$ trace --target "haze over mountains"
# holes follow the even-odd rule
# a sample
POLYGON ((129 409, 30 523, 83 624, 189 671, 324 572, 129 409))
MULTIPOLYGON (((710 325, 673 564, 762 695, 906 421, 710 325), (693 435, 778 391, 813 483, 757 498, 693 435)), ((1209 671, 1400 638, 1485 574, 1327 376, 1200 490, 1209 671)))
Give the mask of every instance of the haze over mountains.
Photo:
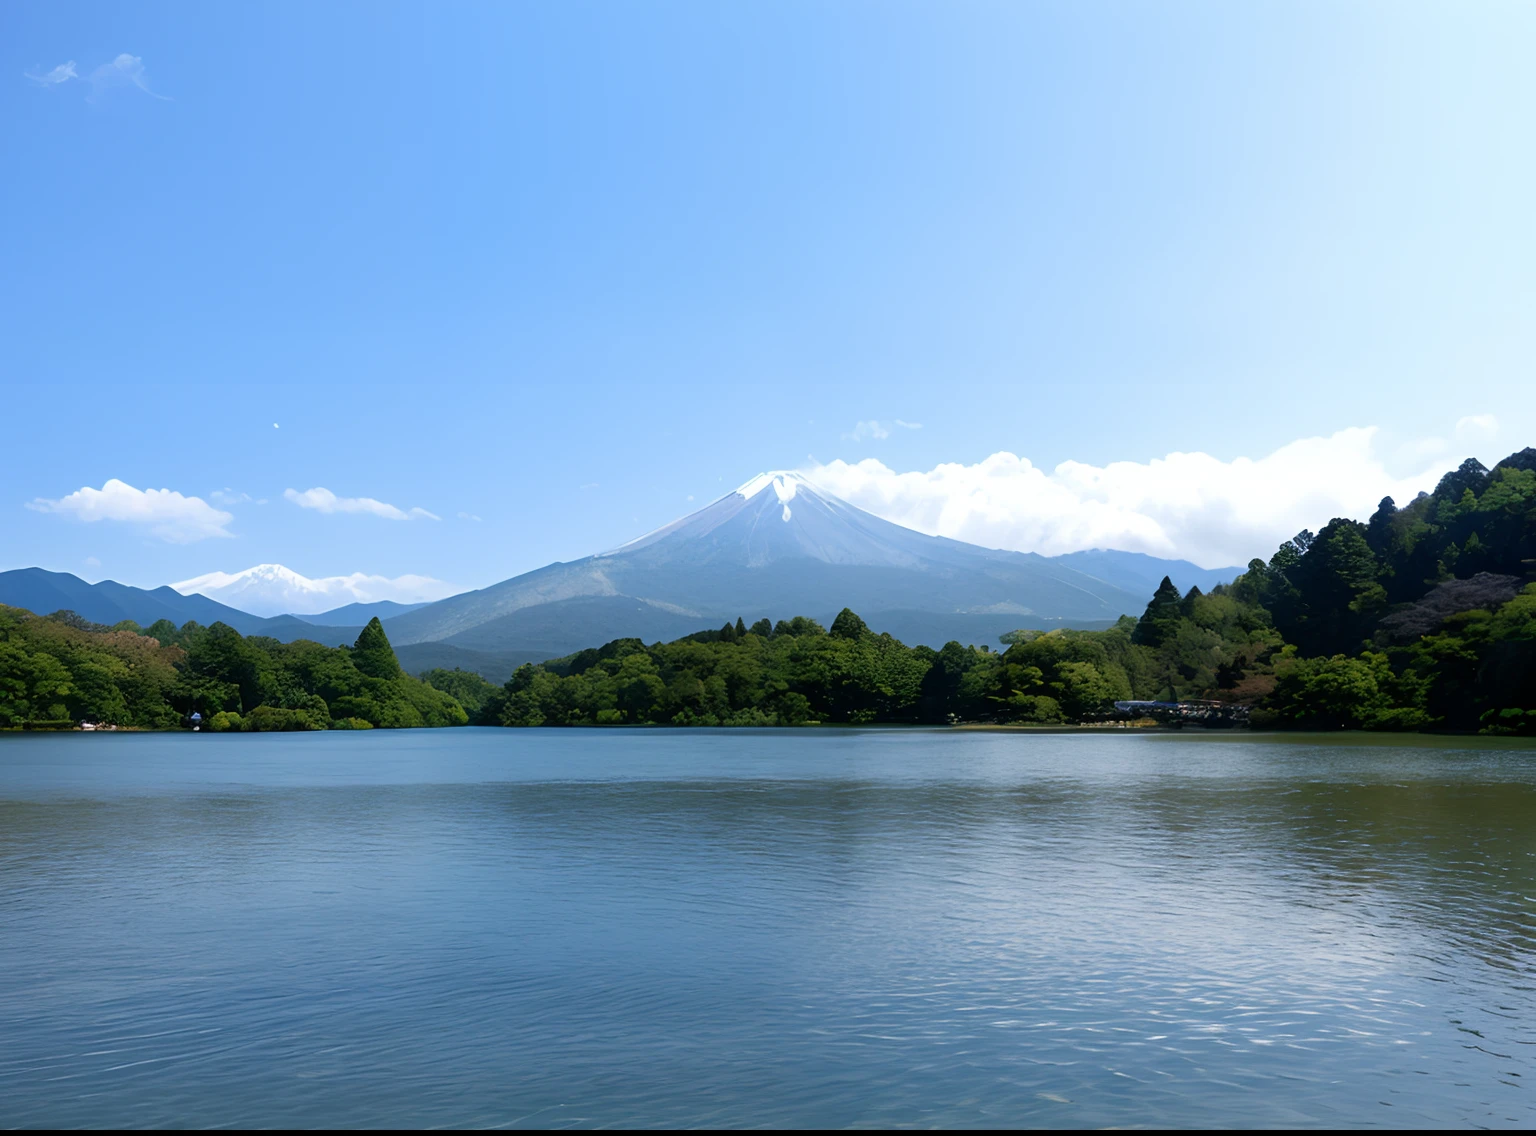
POLYGON ((348 643, 371 616, 379 615, 408 669, 460 665, 496 678, 519 662, 558 656, 621 637, 669 640, 734 619, 783 619, 802 614, 827 622, 844 606, 855 608, 876 631, 888 631, 909 644, 995 643, 1001 633, 1023 626, 1103 626, 1124 614, 1139 614, 1165 573, 1182 589, 1230 581, 1241 569, 1208 569, 1140 554, 1096 549, 1054 557, 985 548, 913 531, 858 509, 789 471, 762 474, 692 514, 608 552, 540 568, 488 587, 425 604, 353 603, 318 611, 326 593, 354 594, 363 575, 314 582, 279 565, 260 565, 237 574, 213 573, 169 587, 138 589, 108 581, 93 586, 67 574, 28 569, 0 574, 0 601, 44 613, 67 607, 96 622, 223 621, 244 633, 348 643), (295 598, 310 610, 295 615, 295 598))

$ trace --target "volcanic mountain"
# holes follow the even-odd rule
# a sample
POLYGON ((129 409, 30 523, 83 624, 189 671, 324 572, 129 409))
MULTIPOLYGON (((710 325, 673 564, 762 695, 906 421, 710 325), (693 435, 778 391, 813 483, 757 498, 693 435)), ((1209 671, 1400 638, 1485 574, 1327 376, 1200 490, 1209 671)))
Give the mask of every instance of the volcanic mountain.
POLYGON ((669 639, 741 617, 747 622, 804 615, 827 622, 845 605, 857 611, 872 627, 912 643, 995 642, 998 633, 1021 626, 1099 625, 1145 608, 1149 592, 1133 592, 1060 561, 1034 554, 993 550, 913 531, 869 514, 819 489, 800 473, 766 472, 700 510, 611 551, 533 571, 483 589, 458 595, 386 621, 389 635, 397 645, 436 643, 475 651, 561 654, 623 636, 669 639))

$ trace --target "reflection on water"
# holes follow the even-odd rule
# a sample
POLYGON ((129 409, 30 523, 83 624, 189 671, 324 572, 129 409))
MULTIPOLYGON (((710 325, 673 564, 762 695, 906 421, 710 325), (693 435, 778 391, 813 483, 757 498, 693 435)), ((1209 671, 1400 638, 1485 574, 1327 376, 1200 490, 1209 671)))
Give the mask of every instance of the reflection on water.
POLYGON ((1531 979, 1536 877, 1536 748, 1475 742, 1353 745, 1149 737, 908 732, 427 731, 311 736, 0 738, 0 1098, 8 1125, 1320 1125, 1531 1124, 1535 1003, 1531 979))

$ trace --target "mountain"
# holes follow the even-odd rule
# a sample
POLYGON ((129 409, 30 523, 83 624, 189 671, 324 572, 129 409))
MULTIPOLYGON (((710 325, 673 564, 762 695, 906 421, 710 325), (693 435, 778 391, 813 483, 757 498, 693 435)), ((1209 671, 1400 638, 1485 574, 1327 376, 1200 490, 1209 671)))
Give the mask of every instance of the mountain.
POLYGON ((306 638, 334 646, 353 641, 362 627, 320 627, 289 615, 267 619, 228 606, 201 595, 184 595, 169 587, 141 589, 108 580, 93 585, 71 574, 31 568, 0 572, 0 603, 45 615, 66 608, 91 621, 108 625, 131 619, 144 628, 163 618, 179 626, 191 620, 207 626, 221 621, 247 635, 267 635, 286 642, 306 638))
POLYGON ((368 619, 379 615, 408 670, 442 666, 502 675, 520 662, 554 657, 623 637, 668 641, 729 620, 809 616, 827 624, 843 606, 853 607, 873 627, 911 644, 988 643, 1017 627, 1103 627, 1122 614, 1139 614, 1164 573, 1185 589, 1196 582, 1204 589, 1238 572, 1102 549, 1053 557, 989 549, 916 532, 861 511, 791 472, 765 473, 692 514, 609 552, 535 570, 483 589, 420 605, 380 599, 325 606, 358 590, 430 578, 334 577, 313 581, 278 564, 260 565, 235 574, 215 573, 151 591, 31 568, 0 574, 0 601, 44 614, 66 607, 96 622, 225 622, 245 634, 337 644, 352 642, 368 619), (203 594, 209 592, 252 608, 250 612, 203 594))
POLYGON ((108 580, 92 585, 71 574, 28 568, 0 573, 0 602, 44 615, 66 608, 94 622, 110 625, 130 618, 144 627, 164 617, 179 625, 191 619, 206 625, 221 620, 245 634, 255 633, 267 621, 199 595, 185 596, 167 586, 147 591, 108 580))
POLYGON ((1053 558, 981 547, 919 533, 876 517, 821 490, 799 474, 780 471, 761 475, 692 514, 607 553, 547 566, 481 590, 461 594, 387 621, 388 633, 395 644, 441 642, 481 652, 538 651, 560 654, 622 636, 664 640, 740 617, 748 622, 804 615, 827 621, 845 605, 856 609, 876 631, 901 625, 915 642, 993 641, 1000 632, 1021 626, 1102 626, 1125 613, 1140 614, 1152 589, 1125 587, 1053 558))
POLYGON ((302 639, 316 642, 329 646, 352 645, 361 632, 363 625, 339 626, 319 625, 292 615, 282 615, 260 620, 255 630, 243 633, 268 636, 283 642, 291 642, 302 639))
POLYGON ((1219 584, 1229 583, 1245 571, 1244 567, 1205 569, 1186 560, 1165 560, 1144 554, 1114 550, 1093 549, 1055 556, 1050 559, 1133 593, 1150 597, 1166 574, 1182 593, 1197 585, 1204 593, 1219 584))
POLYGON ((353 603, 327 611, 302 615, 303 620, 310 624, 322 626, 341 626, 357 628, 366 625, 370 619, 376 616, 383 620, 425 607, 426 603, 402 604, 388 599, 369 603, 353 603))
POLYGON ((503 685, 521 663, 540 662, 571 651, 550 652, 546 651, 513 651, 502 653, 478 652, 444 643, 427 642, 396 647, 396 656, 405 673, 418 676, 432 669, 461 670, 477 673, 496 685, 503 685))
MULTIPOLYGON (((393 579, 360 573, 311 579, 280 564, 260 564, 236 573, 212 572, 171 585, 180 594, 199 594, 260 616, 293 614, 305 617, 335 612, 340 605, 368 607, 380 602, 391 602, 403 610, 453 594, 453 586, 427 576, 405 575, 393 579)), ((376 610, 364 615, 358 622, 363 625, 374 615, 401 614, 400 610, 376 610)))

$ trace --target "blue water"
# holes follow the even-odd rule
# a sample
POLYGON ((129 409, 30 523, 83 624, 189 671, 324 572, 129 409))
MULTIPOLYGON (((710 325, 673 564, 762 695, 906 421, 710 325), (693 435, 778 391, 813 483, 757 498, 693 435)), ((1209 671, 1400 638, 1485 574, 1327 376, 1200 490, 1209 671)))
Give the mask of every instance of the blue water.
POLYGON ((453 731, 296 734, 0 736, 0 1122, 9 1125, 459 1126, 1532 1125, 1536 1066, 1536 748, 1491 743, 881 731, 453 731))

